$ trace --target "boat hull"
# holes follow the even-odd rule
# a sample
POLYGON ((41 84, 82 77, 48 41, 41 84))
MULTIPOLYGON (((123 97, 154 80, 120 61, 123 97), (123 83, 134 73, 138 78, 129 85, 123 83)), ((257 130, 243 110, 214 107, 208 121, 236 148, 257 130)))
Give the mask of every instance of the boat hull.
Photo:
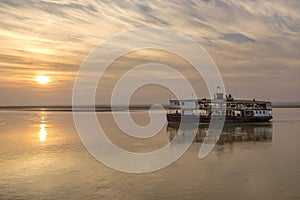
MULTIPOLYGON (((172 122, 179 123, 177 122, 190 123, 210 123, 211 119, 211 117, 194 115, 185 115, 181 116, 180 114, 167 114, 167 118, 168 122, 172 122)), ((250 116, 246 117, 236 116, 226 116, 225 119, 225 123, 239 123, 258 122, 267 122, 271 120, 272 118, 272 116, 250 116)))

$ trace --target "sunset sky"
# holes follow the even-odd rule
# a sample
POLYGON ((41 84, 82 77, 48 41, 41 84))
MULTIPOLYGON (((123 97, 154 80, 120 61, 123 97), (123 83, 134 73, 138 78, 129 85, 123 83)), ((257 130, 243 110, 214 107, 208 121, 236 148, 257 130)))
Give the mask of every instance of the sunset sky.
MULTIPOLYGON (((163 27, 181 32, 191 37, 204 46, 221 71, 227 91, 240 98, 254 98, 275 101, 300 101, 300 1, 295 0, 281 1, 265 1, 255 0, 249 1, 229 0, 225 1, 217 0, 196 0, 192 1, 182 0, 165 1, 139 0, 130 1, 124 0, 103 1, 97 0, 24 0, 18 1, 0 0, 0 75, 0 105, 66 105, 71 104, 73 83, 78 69, 90 51, 102 42, 119 33, 139 27, 163 27)), ((110 95, 109 89, 128 66, 133 67, 138 64, 155 61, 167 64, 182 71, 195 84, 200 83, 197 93, 201 96, 206 96, 205 86, 199 77, 195 77, 188 63, 179 58, 166 52, 148 51, 140 51, 125 56, 116 61, 108 72, 106 82, 98 89, 97 104, 108 104, 110 95)), ((135 103, 168 103, 168 92, 156 86, 148 86, 139 96, 137 92, 135 103)), ((167 75, 159 72, 155 74, 163 79, 167 75)))

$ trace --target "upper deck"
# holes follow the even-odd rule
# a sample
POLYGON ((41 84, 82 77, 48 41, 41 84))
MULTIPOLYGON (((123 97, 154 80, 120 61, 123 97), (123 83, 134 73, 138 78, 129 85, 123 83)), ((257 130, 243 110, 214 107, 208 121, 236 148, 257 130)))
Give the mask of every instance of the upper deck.
POLYGON ((213 107, 222 107, 227 110, 271 110, 272 106, 271 102, 253 99, 254 100, 250 100, 232 99, 234 98, 228 99, 209 99, 203 98, 205 99, 199 99, 191 100, 193 99, 181 100, 170 100, 170 109, 180 109, 185 110, 183 109, 189 110, 187 109, 196 110, 196 109, 203 110, 208 110, 212 108, 213 107))

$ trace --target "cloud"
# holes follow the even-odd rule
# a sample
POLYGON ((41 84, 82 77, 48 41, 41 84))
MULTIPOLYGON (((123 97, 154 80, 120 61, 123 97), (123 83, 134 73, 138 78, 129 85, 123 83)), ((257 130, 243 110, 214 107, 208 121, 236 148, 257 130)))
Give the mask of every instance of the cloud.
MULTIPOLYGON (((241 80, 233 77, 244 76, 252 70, 251 74, 273 70, 270 76, 276 76, 277 80, 269 78, 276 87, 278 80, 288 82, 287 75, 294 76, 299 71, 300 31, 300 2, 296 0, 286 1, 263 1, 255 0, 249 1, 229 0, 225 1, 217 0, 192 0, 187 2, 178 0, 167 1, 137 0, 109 1, 101 0, 34 0, 14 1, 2 0, 0 4, 0 43, 1 47, 0 56, 0 71, 3 78, 0 81, 1 87, 11 87, 17 83, 30 85, 30 76, 40 73, 52 73, 58 79, 69 80, 71 86, 75 74, 86 55, 97 45, 116 34, 136 27, 151 26, 169 28, 182 32, 192 37, 205 47, 217 63, 221 71, 232 78, 227 80, 233 91, 241 80), (286 75, 278 79, 278 72, 282 72, 284 68, 286 75), (25 77, 24 82, 20 83, 20 77, 25 77), (60 72, 66 72, 65 77, 61 76, 60 72)), ((129 59, 125 59, 127 63, 136 63, 136 59, 144 62, 145 58, 133 57, 129 59)), ((291 90, 300 87, 293 82, 289 85, 291 92, 291 97, 295 98, 291 90)), ((57 82, 57 88, 65 86, 65 82, 57 82)), ((129 45, 127 41, 119 45, 129 45)), ((184 71, 189 67, 183 66, 184 71)), ((133 38, 132 41, 139 39, 133 38)))
POLYGON ((228 40, 226 41, 241 43, 247 42, 254 43, 255 41, 255 40, 244 35, 239 33, 227 33, 229 34, 225 34, 221 37, 219 38, 221 39, 228 40))

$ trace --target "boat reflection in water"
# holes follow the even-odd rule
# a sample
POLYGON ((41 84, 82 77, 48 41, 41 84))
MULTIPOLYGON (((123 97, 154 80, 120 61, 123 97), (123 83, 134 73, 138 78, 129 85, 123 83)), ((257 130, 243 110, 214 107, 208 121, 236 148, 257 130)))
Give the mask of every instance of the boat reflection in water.
MULTIPOLYGON (((194 141, 195 142, 203 143, 205 137, 206 137, 205 141, 206 142, 216 143, 220 145, 228 143, 239 142, 259 142, 272 141, 272 123, 249 123, 245 124, 226 124, 224 125, 222 133, 219 137, 215 136, 208 136, 207 138, 209 126, 208 124, 199 124, 194 141)), ((169 136, 171 143, 184 143, 188 132, 191 132, 191 127, 187 124, 182 124, 180 127, 180 123, 168 123, 167 128, 167 132, 169 136)))

